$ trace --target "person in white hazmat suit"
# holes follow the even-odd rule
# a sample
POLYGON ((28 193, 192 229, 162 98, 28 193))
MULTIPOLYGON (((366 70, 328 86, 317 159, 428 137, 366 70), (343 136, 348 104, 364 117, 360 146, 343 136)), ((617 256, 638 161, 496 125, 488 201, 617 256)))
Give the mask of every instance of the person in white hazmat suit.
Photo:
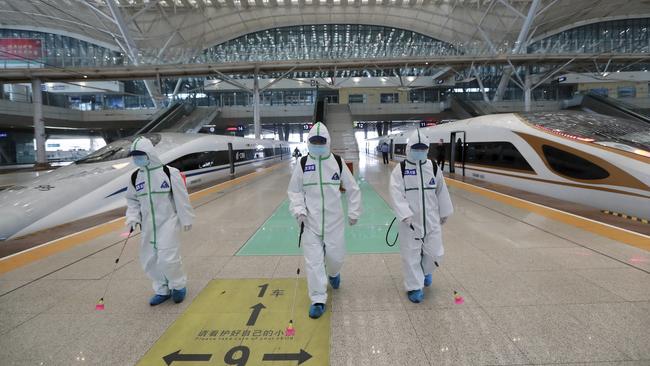
POLYGON ((127 200, 126 223, 133 230, 138 223, 141 227, 140 261, 144 271, 153 282, 154 295, 150 300, 150 306, 158 305, 172 297, 175 303, 183 302, 186 294, 186 276, 182 268, 179 237, 180 227, 189 232, 192 225, 194 214, 183 178, 177 169, 163 165, 157 154, 151 141, 141 135, 133 141, 130 152, 134 163, 139 169, 128 185, 126 196, 127 200))
POLYGON ((305 260, 309 296, 312 303, 308 312, 311 318, 318 318, 324 313, 327 299, 327 281, 336 290, 340 285, 340 271, 343 265, 345 252, 344 226, 344 213, 341 200, 340 186, 345 187, 348 203, 348 219, 350 225, 355 225, 361 213, 361 194, 358 184, 343 160, 330 152, 330 138, 327 128, 320 122, 314 125, 308 135, 308 155, 298 160, 288 187, 289 207, 290 211, 304 230, 301 241, 305 260))
POLYGON ((432 282, 432 273, 441 261, 444 254, 441 227, 449 216, 453 213, 453 207, 442 172, 435 163, 427 158, 429 146, 429 142, 425 135, 418 128, 410 136, 406 147, 407 159, 392 170, 389 189, 393 207, 396 217, 399 222, 399 235, 404 283, 409 300, 415 303, 422 302, 424 295, 422 286, 430 286, 432 282))

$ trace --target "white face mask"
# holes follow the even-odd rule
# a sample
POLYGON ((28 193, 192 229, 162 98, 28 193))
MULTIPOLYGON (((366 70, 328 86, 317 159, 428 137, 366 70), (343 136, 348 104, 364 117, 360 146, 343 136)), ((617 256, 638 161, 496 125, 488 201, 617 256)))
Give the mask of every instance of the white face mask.
POLYGON ((315 156, 324 156, 328 154, 328 149, 327 145, 318 145, 310 143, 308 145, 309 153, 315 156))
POLYGON ((133 157, 133 161, 136 166, 140 167, 144 167, 148 165, 149 165, 149 160, 147 156, 145 155, 136 155, 134 156, 133 157))
POLYGON ((428 150, 417 150, 411 149, 409 155, 409 160, 418 161, 423 161, 427 160, 428 150))

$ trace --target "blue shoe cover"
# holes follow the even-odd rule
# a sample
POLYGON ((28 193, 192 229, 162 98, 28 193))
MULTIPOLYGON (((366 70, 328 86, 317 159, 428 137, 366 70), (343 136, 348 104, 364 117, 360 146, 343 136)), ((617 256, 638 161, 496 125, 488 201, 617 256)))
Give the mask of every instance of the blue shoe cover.
POLYGON ((183 289, 176 290, 172 290, 172 297, 174 302, 176 303, 180 303, 185 299, 186 293, 186 288, 181 288, 183 289))
POLYGON ((315 303, 310 306, 309 313, 309 317, 313 319, 316 319, 320 317, 325 311, 325 304, 319 303, 315 303))
POLYGON ((329 276, 329 282, 333 289, 338 289, 340 286, 340 282, 341 278, 340 274, 335 275, 337 276, 329 276))
POLYGON ((150 302, 149 302, 151 306, 155 306, 160 304, 166 301, 171 298, 171 295, 161 295, 157 294, 152 297, 151 296, 150 302))
POLYGON ((429 287, 432 283, 432 274, 430 273, 428 274, 426 274, 424 278, 424 285, 425 287, 429 287))
POLYGON ((416 290, 408 291, 408 297, 411 302, 416 303, 420 303, 423 299, 423 291, 420 289, 416 290))

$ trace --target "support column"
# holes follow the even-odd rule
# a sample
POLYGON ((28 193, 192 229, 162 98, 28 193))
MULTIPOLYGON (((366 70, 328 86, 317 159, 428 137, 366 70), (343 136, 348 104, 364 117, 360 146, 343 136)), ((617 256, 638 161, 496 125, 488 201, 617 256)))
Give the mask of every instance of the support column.
POLYGON ((531 112, 531 103, 532 81, 532 77, 529 72, 528 70, 525 75, 524 96, 524 108, 526 112, 531 112))
POLYGON ((366 123, 364 123, 364 138, 367 139, 368 137, 368 124, 366 123))
POLYGON ((44 167, 48 166, 46 158, 45 141, 45 131, 42 110, 42 99, 41 86, 42 84, 40 79, 33 79, 31 83, 32 87, 32 97, 34 112, 33 118, 34 130, 34 134, 36 142, 36 161, 35 168, 44 167))
POLYGON ((388 135, 389 131, 389 122, 385 122, 381 123, 383 124, 383 135, 388 135))
POLYGON ((478 73, 474 67, 473 70, 473 71, 480 89, 484 102, 489 103, 490 101, 488 97, 485 89, 479 74, 478 73))
POLYGON ((291 130, 291 125, 287 124, 285 124, 284 127, 284 137, 285 135, 284 141, 289 141, 291 130))
POLYGON ((182 84, 183 78, 179 78, 177 81, 177 82, 173 91, 171 99, 173 99, 178 93, 182 84))
POLYGON ((383 136, 383 124, 382 122, 378 122, 376 125, 377 132, 379 137, 383 136))
MULTIPOLYGON (((526 18, 525 18, 514 47, 512 54, 527 53, 527 41, 530 31, 530 29, 536 15, 541 2, 540 0, 533 0, 528 11, 526 18)), ((505 66, 503 70, 503 74, 494 96, 493 100, 498 101, 502 99, 504 95, 512 74, 515 70, 508 66, 505 66)))
POLYGON ((261 139, 261 127, 260 114, 259 81, 258 76, 256 73, 254 77, 253 94, 253 110, 254 114, 253 118, 255 139, 261 139))

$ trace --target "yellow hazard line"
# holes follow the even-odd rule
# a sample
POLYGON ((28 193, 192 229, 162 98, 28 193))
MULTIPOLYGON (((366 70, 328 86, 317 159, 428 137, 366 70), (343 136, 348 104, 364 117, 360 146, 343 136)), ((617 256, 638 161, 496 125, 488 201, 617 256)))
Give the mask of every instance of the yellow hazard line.
POLYGON ((570 213, 515 197, 484 188, 473 185, 453 179, 448 178, 446 181, 448 185, 484 196, 496 201, 529 211, 579 228, 635 247, 650 251, 650 236, 645 235, 604 223, 593 220, 570 213))
POLYGON ((624 214, 612 211, 606 210, 602 210, 603 213, 627 219, 645 224, 649 224, 649 220, 642 218, 637 217, 624 214))
MULTIPOLYGON (((0 259, 0 275, 47 257, 61 252, 117 230, 124 227, 125 223, 125 217, 121 217, 110 221, 63 237, 14 254, 0 259)), ((201 190, 190 194, 190 200, 195 201, 208 195, 231 188, 237 185, 270 173, 285 165, 281 163, 278 163, 271 166, 201 190)))

